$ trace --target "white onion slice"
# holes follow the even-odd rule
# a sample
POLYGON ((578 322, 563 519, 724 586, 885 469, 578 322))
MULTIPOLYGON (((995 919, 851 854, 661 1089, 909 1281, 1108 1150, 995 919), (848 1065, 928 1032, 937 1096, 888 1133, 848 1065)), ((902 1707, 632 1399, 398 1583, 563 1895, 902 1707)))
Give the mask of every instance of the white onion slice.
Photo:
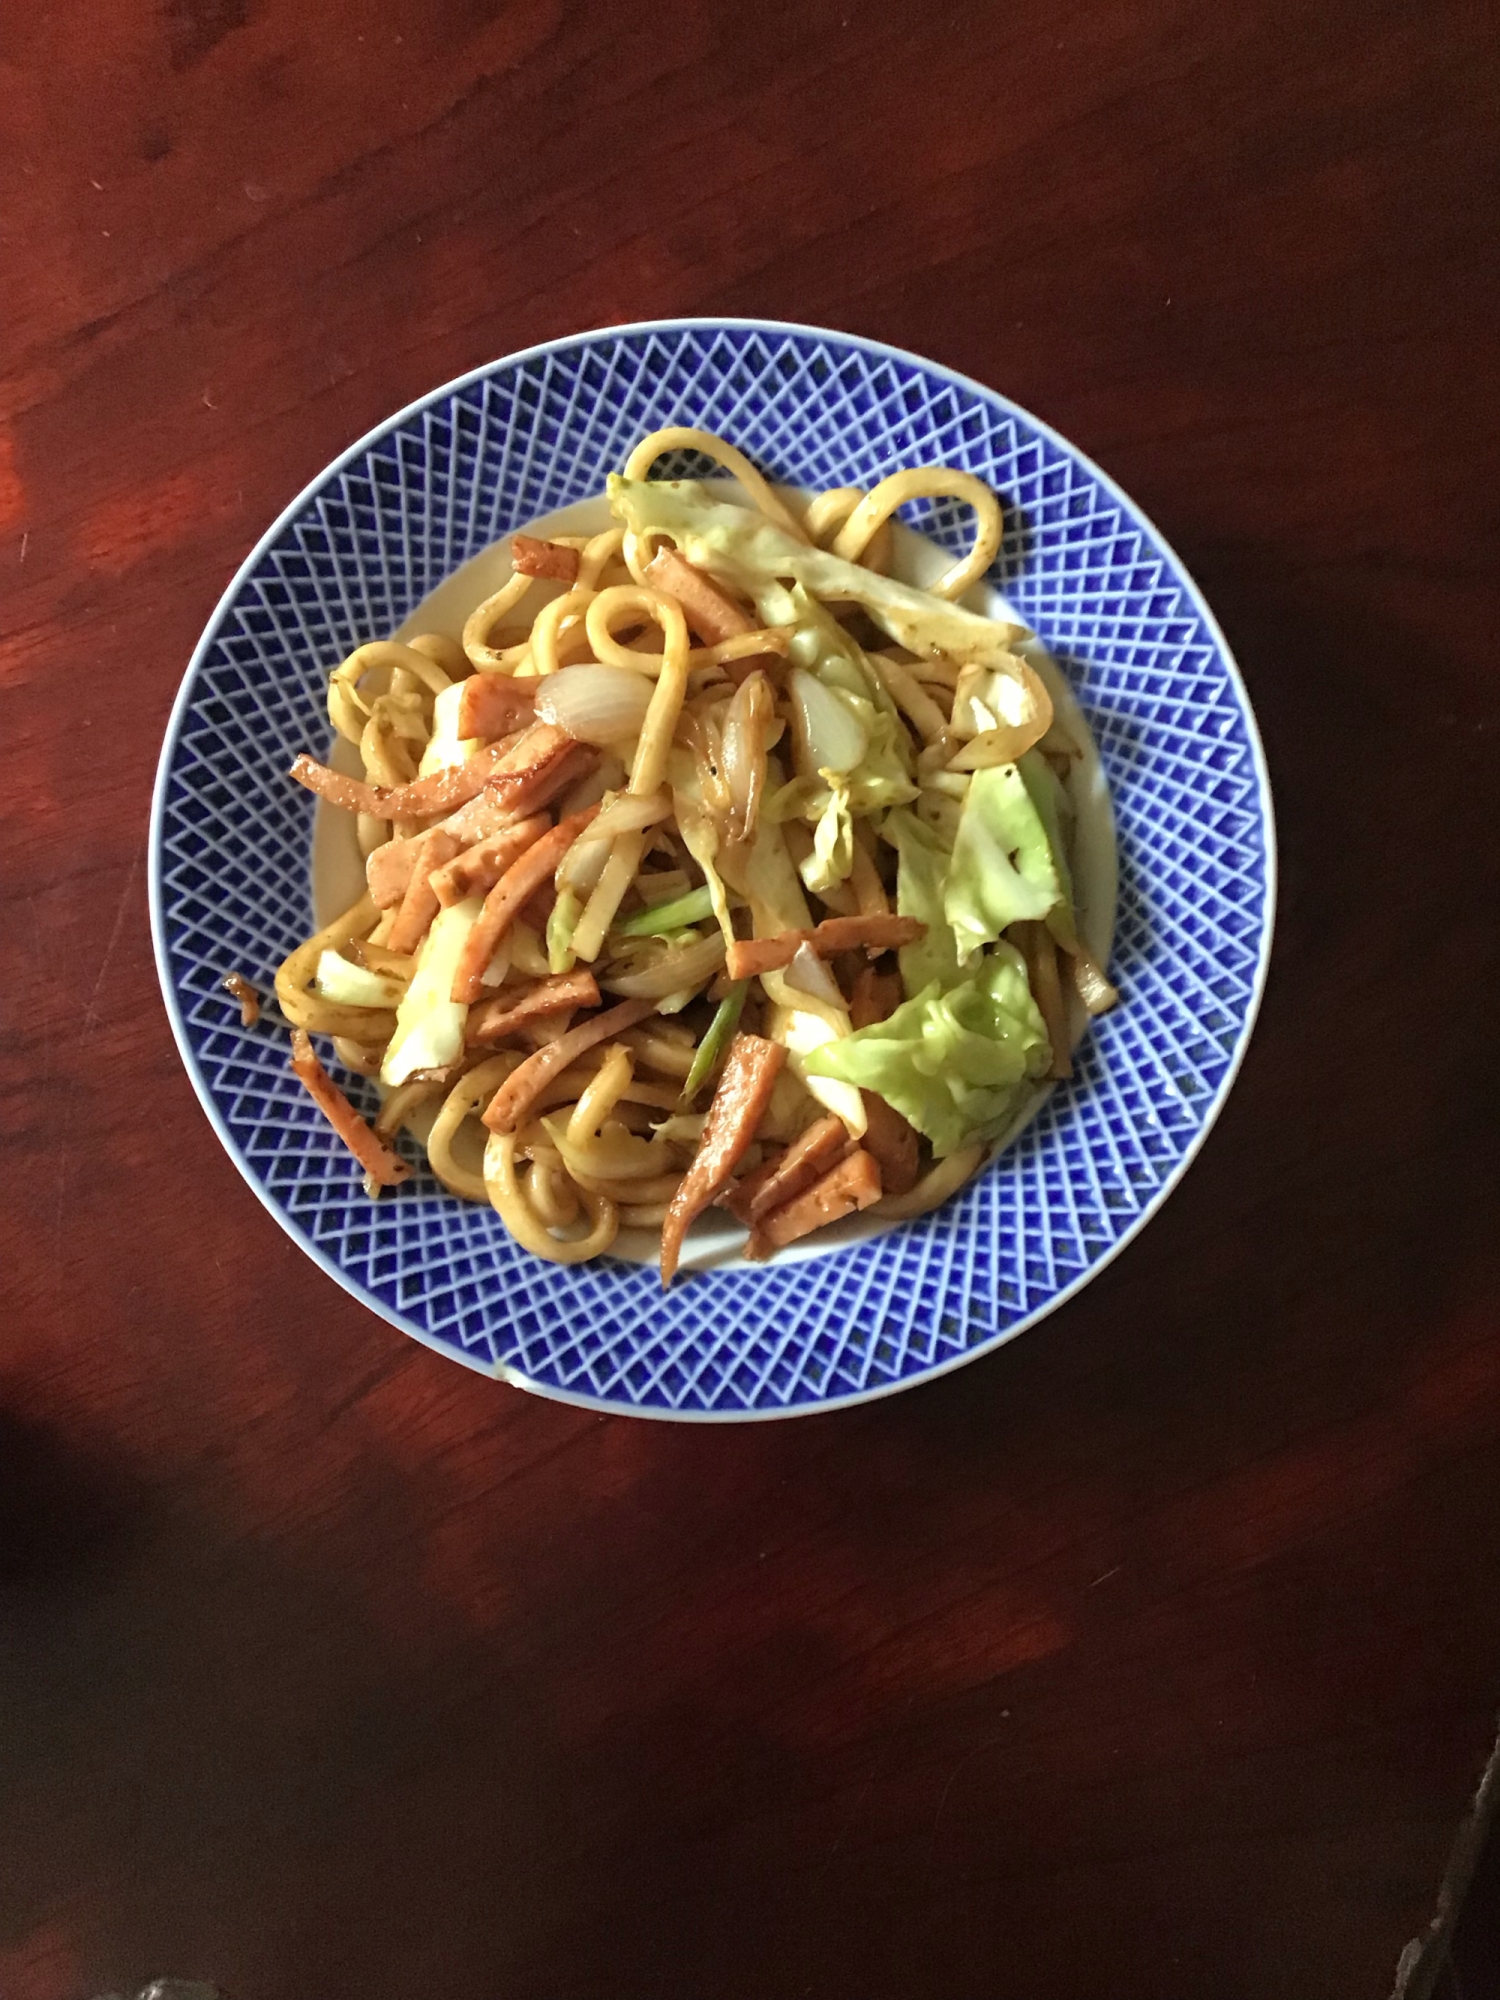
POLYGON ((722 732, 723 766, 731 805, 732 829, 737 837, 748 840, 754 833, 766 774, 768 746, 776 720, 773 690, 764 673, 758 670, 748 676, 730 701, 722 732))
POLYGON ((720 933, 698 943, 665 953, 659 961, 641 972, 606 978, 602 983, 612 992, 629 998, 660 999, 695 989, 710 979, 724 963, 727 947, 720 933))
POLYGON ((388 1008, 398 1005, 406 990, 407 981, 353 964, 334 951, 325 949, 320 956, 313 983, 315 991, 322 997, 338 1004, 376 1008, 388 1008))
POLYGON ((665 787, 655 793, 641 794, 626 792, 606 801, 600 813, 588 830, 590 839, 608 839, 620 834, 640 831, 667 818, 672 808, 671 793, 665 787))
POLYGON ((556 869, 555 882, 558 893, 567 891, 585 899, 596 886, 611 853, 611 841, 594 838, 591 827, 570 846, 556 869))
POLYGON ((825 769, 841 774, 854 769, 865 758, 868 737, 861 723, 843 703, 812 674, 797 668, 788 675, 787 686, 793 710, 800 775, 812 779, 825 769))
POLYGON ((541 680, 536 699, 536 717, 565 730, 578 740, 598 746, 622 744, 639 735, 656 684, 647 676, 630 669, 593 664, 565 667, 541 680))
POLYGON ((848 1005, 829 968, 808 943, 802 943, 785 970, 786 985, 842 1009, 848 1005))
POLYGON ((627 792, 608 798, 599 815, 568 849, 556 871, 556 886, 584 896, 592 892, 606 866, 614 836, 641 831, 664 820, 671 811, 671 794, 664 788, 655 794, 639 795, 627 792))

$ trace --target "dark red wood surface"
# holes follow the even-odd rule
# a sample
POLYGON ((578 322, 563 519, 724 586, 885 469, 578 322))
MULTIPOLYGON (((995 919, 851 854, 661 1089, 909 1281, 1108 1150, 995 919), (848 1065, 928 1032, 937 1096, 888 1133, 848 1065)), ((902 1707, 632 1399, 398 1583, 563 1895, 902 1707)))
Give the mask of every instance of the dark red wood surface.
POLYGON ((781 0, 662 9, 463 0, 63 0, 0 8, 0 716, 5 730, 0 1075, 5 1184, 0 1432, 0 1997, 73 2000, 165 1972, 214 1979, 238 2000, 575 2000, 1382 1996, 1424 1925, 1491 1740, 1500 1680, 1500 1347, 1495 1138, 1497 39, 1489 9, 1421 0, 932 4, 781 0), (580 327, 681 311, 806 319, 902 343, 1005 389, 1096 455, 1185 553, 1240 652, 1278 785, 1285 885, 1274 979, 1245 1073, 1204 1156, 1141 1241, 1043 1328, 934 1386, 838 1416, 738 1429, 604 1420, 486 1384, 373 1320, 301 1258, 223 1158, 178 1066, 149 959, 143 857, 153 763, 179 674, 220 589, 274 512, 346 442, 428 386, 500 353, 580 327))

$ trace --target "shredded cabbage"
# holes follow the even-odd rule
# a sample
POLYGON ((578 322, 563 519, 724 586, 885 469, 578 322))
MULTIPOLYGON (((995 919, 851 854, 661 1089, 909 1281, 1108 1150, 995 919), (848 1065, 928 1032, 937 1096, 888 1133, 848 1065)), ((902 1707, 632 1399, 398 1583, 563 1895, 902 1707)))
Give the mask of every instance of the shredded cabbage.
POLYGON ((898 852, 897 912, 927 924, 924 938, 899 950, 899 961, 904 990, 908 1000, 934 982, 946 989, 961 976, 957 945, 944 913, 943 898, 950 861, 950 850, 937 833, 904 808, 886 815, 882 835, 898 852))
POLYGON ((799 865, 799 874, 809 890, 820 895, 844 881, 850 873, 853 865, 853 825, 849 786, 841 783, 831 785, 825 796, 827 801, 815 824, 813 851, 799 865))
POLYGON ((967 1144, 996 1137, 1016 1110, 1023 1087, 1050 1067, 1051 1051, 1043 1021, 1031 994, 1024 961, 1014 948, 1003 943, 984 957, 977 970, 946 990, 936 980, 882 1021, 807 1051, 801 1060, 810 1088, 820 1076, 875 1091, 930 1140, 939 1159, 967 1144))
POLYGON ((1004 764, 973 773, 958 826, 943 898, 944 917, 952 928, 961 960, 995 941, 1012 922, 1046 919, 1063 899, 1064 889, 1046 827, 1017 766, 1004 764))
POLYGON ((472 897, 439 910, 418 956, 415 972, 397 1011, 397 1026, 382 1062, 381 1081, 392 1086, 405 1082, 417 1069, 445 1067, 459 1059, 463 1051, 468 1008, 450 997, 455 974, 471 929, 480 915, 483 899, 472 897))
POLYGON ((867 1129, 867 1114, 856 1083, 839 1079, 834 1071, 814 1069, 816 1058, 851 1041, 847 1014, 788 987, 783 974, 764 974, 762 982, 768 995, 793 1004, 773 1004, 766 1027, 769 1036, 787 1049, 787 1069, 823 1107, 841 1119, 852 1136, 861 1137, 867 1129))
POLYGON ((750 904, 754 937, 771 937, 787 930, 810 930, 812 920, 798 875, 781 829, 773 817, 761 813, 751 842, 728 850, 722 858, 725 880, 750 904))
MULTIPOLYGON (((830 758, 799 767, 799 778, 809 781, 817 777, 829 784, 828 767, 848 786, 852 811, 863 815, 908 802, 916 797, 909 736, 889 692, 846 629, 800 585, 790 592, 788 606, 794 628, 790 656, 847 714, 865 743, 855 766, 830 758)), ((807 811, 802 816, 815 820, 819 813, 807 811)))
POLYGON ((984 619, 921 590, 800 542, 752 511, 715 499, 705 483, 694 481, 635 481, 615 475, 608 480, 611 509, 638 535, 669 534, 689 561, 752 595, 765 622, 785 624, 786 578, 818 598, 857 601, 896 642, 919 654, 942 652, 959 661, 980 661, 1004 668, 1025 628, 984 619))

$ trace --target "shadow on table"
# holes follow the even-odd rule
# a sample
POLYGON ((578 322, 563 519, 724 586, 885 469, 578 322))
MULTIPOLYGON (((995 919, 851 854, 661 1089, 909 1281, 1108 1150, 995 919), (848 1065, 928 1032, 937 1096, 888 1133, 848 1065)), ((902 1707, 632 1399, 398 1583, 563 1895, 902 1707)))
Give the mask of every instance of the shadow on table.
POLYGON ((0 1585, 23 1586, 56 1577, 60 1572, 106 1561, 123 1548, 141 1498, 134 1481, 123 1469, 69 1441, 61 1431, 4 1408, 0 1389, 0 1585))

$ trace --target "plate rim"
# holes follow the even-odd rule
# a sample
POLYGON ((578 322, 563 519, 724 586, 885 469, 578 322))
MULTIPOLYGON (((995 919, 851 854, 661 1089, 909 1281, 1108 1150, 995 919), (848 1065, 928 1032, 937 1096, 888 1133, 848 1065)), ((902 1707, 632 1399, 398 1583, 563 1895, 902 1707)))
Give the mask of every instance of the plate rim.
POLYGON ((316 1266, 377 1318, 450 1361, 553 1402, 602 1414, 676 1423, 737 1424, 775 1421, 845 1410, 924 1386, 1000 1349, 1067 1303, 1137 1239, 1197 1159, 1237 1080, 1259 1018, 1273 954, 1279 895, 1278 838, 1269 769, 1255 709, 1233 650, 1191 571, 1151 516, 1079 446, 1003 392, 928 357, 875 338, 801 322, 732 315, 686 315, 604 324, 541 341, 484 362, 420 395, 366 431, 317 472, 278 513, 235 570, 215 604, 186 665, 168 717, 154 776, 147 845, 148 916, 157 977, 178 1053, 203 1111, 226 1153, 264 1208, 316 1266), (1233 1053, 1189 1144, 1154 1194, 1119 1237, 1067 1285, 1012 1323, 971 1348, 904 1378, 837 1395, 761 1409, 677 1409, 624 1402, 542 1383, 498 1358, 491 1363, 448 1344, 378 1298, 323 1251, 262 1184, 219 1111, 192 1047, 173 978, 162 891, 167 794, 171 770, 197 678, 238 595, 265 555, 310 502, 359 457, 426 410, 507 368, 600 339, 679 331, 693 328, 798 335, 841 343, 918 368, 1011 412, 1079 464, 1144 527, 1175 568, 1176 575, 1215 644, 1243 713, 1255 777, 1264 856, 1264 914, 1253 981, 1233 1053))

